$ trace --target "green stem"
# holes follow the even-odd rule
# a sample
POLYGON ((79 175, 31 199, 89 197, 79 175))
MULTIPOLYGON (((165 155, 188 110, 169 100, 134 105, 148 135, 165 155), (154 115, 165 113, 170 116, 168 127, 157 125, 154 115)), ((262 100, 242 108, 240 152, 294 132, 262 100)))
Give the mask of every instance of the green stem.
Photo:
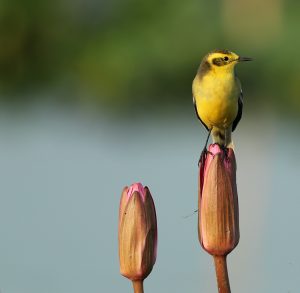
POLYGON ((144 293, 143 284, 143 280, 135 280, 137 281, 132 281, 133 285, 134 293, 144 293))
POLYGON ((229 281, 228 272, 227 267, 226 256, 213 256, 214 258, 215 267, 217 280, 218 288, 218 292, 221 293, 231 293, 229 281))

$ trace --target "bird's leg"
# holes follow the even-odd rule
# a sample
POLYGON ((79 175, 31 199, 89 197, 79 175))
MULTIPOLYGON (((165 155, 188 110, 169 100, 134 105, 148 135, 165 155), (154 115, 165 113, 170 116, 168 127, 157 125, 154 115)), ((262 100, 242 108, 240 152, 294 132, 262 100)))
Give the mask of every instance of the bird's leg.
POLYGON ((212 129, 213 128, 211 128, 208 133, 208 134, 205 145, 202 151, 198 162, 198 166, 199 166, 205 162, 205 158, 207 153, 207 146, 208 142, 212 129))

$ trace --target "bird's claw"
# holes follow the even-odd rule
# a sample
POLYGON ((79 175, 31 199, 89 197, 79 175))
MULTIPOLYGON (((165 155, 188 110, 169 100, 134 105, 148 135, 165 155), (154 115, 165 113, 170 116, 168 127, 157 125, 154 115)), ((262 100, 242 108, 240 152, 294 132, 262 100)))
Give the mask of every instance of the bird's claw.
POLYGON ((227 158, 228 156, 229 149, 225 146, 223 145, 219 147, 223 150, 224 154, 224 158, 227 158))
POLYGON ((202 150, 198 163, 198 167, 201 167, 199 166, 204 165, 206 158, 208 153, 212 155, 213 155, 209 150, 208 151, 206 147, 202 150))
MULTIPOLYGON (((206 158, 207 154, 211 154, 213 157, 213 153, 208 150, 206 146, 202 151, 200 157, 198 161, 198 167, 199 167, 205 163, 206 158)), ((227 158, 228 156, 229 149, 225 146, 223 145, 219 145, 221 149, 222 149, 224 154, 224 158, 227 158)))

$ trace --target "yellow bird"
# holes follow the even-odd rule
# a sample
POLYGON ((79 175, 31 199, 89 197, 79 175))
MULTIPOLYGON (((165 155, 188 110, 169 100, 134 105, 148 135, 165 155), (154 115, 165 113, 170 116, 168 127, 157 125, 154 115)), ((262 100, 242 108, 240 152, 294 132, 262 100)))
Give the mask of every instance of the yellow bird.
POLYGON ((227 50, 214 50, 206 55, 202 61, 192 85, 193 101, 197 116, 204 126, 209 132, 204 150, 206 150, 206 146, 211 132, 212 133, 213 143, 217 143, 224 148, 233 147, 231 136, 242 116, 243 102, 242 90, 240 82, 235 73, 235 65, 240 62, 245 61, 251 61, 253 58, 241 57, 234 53, 227 50))

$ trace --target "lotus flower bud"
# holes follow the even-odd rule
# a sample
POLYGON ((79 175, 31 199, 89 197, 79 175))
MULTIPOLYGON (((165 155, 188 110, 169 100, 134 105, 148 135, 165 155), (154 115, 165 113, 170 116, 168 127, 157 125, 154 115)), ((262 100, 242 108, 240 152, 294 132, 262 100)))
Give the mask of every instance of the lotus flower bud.
POLYGON ((230 148, 225 150, 221 148, 218 144, 209 145, 209 149, 203 163, 200 167, 199 186, 199 209, 198 224, 199 240, 203 248, 209 253, 213 255, 226 255, 232 251, 238 243, 239 239, 239 230, 238 201, 236 181, 236 163, 233 149, 230 148))
POLYGON ((135 183, 129 187, 125 187, 122 193, 120 202, 119 219, 119 247, 120 273, 126 277, 133 281, 140 280, 144 280, 150 273, 156 260, 157 250, 157 223, 154 203, 152 197, 148 188, 139 183, 135 183))

